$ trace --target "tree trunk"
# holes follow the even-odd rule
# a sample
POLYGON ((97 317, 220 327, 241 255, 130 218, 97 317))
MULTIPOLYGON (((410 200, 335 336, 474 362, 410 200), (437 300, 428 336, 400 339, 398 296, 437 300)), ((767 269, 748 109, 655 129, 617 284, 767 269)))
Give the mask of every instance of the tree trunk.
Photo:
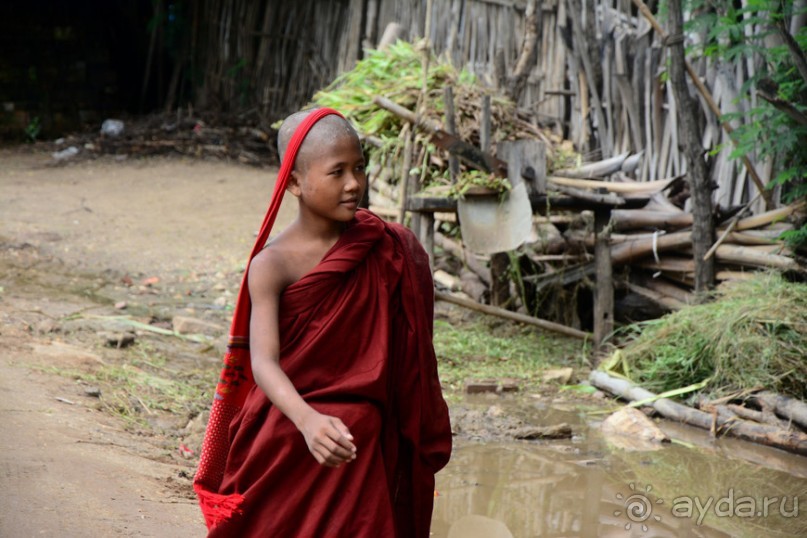
POLYGON ((703 259, 714 241, 715 236, 712 209, 712 189, 708 178, 696 113, 698 107, 689 92, 686 81, 683 26, 683 9, 681 0, 670 0, 669 6, 670 26, 670 77, 675 97, 682 131, 679 135, 679 139, 684 141, 684 148, 688 163, 688 178, 692 195, 693 230, 692 235, 695 266, 695 292, 704 292, 714 286, 714 258, 703 259))

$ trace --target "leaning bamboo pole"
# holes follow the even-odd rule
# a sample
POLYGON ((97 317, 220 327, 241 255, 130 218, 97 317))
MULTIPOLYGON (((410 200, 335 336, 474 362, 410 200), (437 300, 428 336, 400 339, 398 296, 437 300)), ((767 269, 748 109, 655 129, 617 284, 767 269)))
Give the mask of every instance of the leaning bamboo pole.
POLYGON ((501 308, 489 305, 481 304, 474 301, 443 292, 439 291, 435 291, 435 299, 451 303, 476 311, 510 320, 535 326, 550 331, 585 340, 589 339, 593 336, 589 333, 560 324, 511 311, 501 308))

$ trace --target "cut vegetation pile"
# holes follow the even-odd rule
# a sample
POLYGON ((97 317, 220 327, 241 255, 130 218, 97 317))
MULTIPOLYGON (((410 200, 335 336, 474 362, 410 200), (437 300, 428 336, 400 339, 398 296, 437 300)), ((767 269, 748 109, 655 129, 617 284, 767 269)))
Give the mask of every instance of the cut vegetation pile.
POLYGON ((746 281, 727 282, 717 291, 713 302, 683 309, 659 319, 632 326, 634 341, 621 351, 623 368, 628 377, 651 391, 662 392, 683 388, 710 379, 704 391, 716 396, 738 390, 761 387, 801 399, 807 399, 807 285, 789 282, 775 274, 760 274, 746 281))
MULTIPOLYGON (((340 75, 332 84, 315 95, 314 103, 339 110, 349 119, 364 137, 369 137, 373 143, 368 144, 369 161, 368 166, 372 176, 378 175, 382 181, 393 184, 401 178, 406 138, 411 135, 411 126, 403 119, 373 103, 373 96, 384 97, 412 111, 416 110, 420 103, 423 118, 438 124, 444 124, 445 112, 444 87, 451 86, 453 93, 457 137, 479 146, 483 95, 491 96, 491 142, 494 148, 497 141, 538 137, 544 139, 554 136, 540 129, 534 119, 518 111, 514 104, 496 88, 484 86, 474 75, 464 70, 458 70, 448 62, 431 56, 429 62, 424 62, 424 53, 416 45, 401 41, 384 49, 368 51, 366 57, 357 63, 355 68, 340 75), (424 85, 424 63, 429 63, 425 82, 426 94, 422 97, 424 85)), ((418 158, 410 166, 420 172, 421 185, 447 182, 448 170, 443 153, 430 143, 427 134, 421 131, 416 134, 414 155, 418 158)))

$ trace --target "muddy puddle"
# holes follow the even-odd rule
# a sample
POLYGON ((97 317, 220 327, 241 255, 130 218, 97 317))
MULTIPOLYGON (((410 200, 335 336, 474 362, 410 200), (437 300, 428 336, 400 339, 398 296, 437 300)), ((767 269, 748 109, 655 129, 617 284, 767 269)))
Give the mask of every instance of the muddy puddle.
POLYGON ((482 442, 461 435, 456 441, 451 463, 438 475, 432 533, 437 538, 571 537, 595 538, 606 537, 807 537, 807 459, 737 440, 710 440, 708 433, 673 424, 659 424, 673 442, 653 451, 632 451, 618 447, 599 433, 599 424, 605 415, 548 406, 536 402, 496 403, 469 400, 468 408, 517 414, 531 413, 532 424, 571 423, 575 435, 570 439, 551 441, 512 441, 482 442))

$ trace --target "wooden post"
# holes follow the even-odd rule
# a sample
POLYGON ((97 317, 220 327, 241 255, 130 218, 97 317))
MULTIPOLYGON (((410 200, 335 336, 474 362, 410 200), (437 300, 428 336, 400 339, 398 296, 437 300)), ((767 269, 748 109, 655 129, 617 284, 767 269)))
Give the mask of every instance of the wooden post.
POLYGON ((435 227, 435 220, 433 212, 428 212, 426 213, 415 213, 420 216, 419 228, 420 226, 420 234, 419 238, 422 245, 428 254, 430 267, 434 271, 434 249, 435 227))
POLYGON ((480 129, 480 147, 483 152, 488 153, 490 149, 491 143, 491 100, 490 95, 484 95, 482 98, 482 119, 480 129))
MULTIPOLYGON (((454 106, 453 91, 451 85, 445 85, 444 90, 445 117, 446 131, 453 136, 457 136, 456 126, 456 122, 454 106)), ((460 170, 459 160, 455 154, 449 152, 449 170, 452 184, 456 183, 460 170)))
POLYGON ((380 51, 401 39, 404 33, 404 29, 402 25, 396 22, 390 22, 386 27, 378 44, 378 48, 380 51))
POLYGON ((492 305, 502 308, 507 308, 512 307, 508 274, 510 266, 510 259, 507 252, 499 252, 491 255, 490 267, 492 283, 490 296, 492 305))
POLYGON ((418 239, 422 241, 421 230, 422 232, 422 221, 423 213, 415 211, 410 213, 410 220, 409 227, 418 239))
POLYGON ((600 347, 608 335, 613 331, 614 323, 613 319, 614 303, 613 271, 609 244, 610 232, 608 225, 610 218, 610 208, 596 208, 595 213, 595 255, 596 277, 596 288, 594 310, 594 342, 596 347, 600 347))
MULTIPOLYGON (((491 304, 503 308, 512 308, 509 280, 510 258, 508 252, 498 252, 491 255, 491 260, 490 264, 492 284, 491 287, 491 304)), ((489 95, 484 95, 482 99, 482 115, 480 129, 480 147, 483 152, 489 152, 491 143, 491 101, 489 95)))
POLYGON ((405 124, 401 133, 405 138, 403 162, 400 181, 400 208, 398 222, 405 226, 405 220, 409 189, 408 189, 412 157, 414 132, 410 132, 409 124, 405 124))
POLYGON ((504 88, 507 79, 506 72, 506 66, 504 50, 500 47, 497 47, 493 60, 493 74, 494 82, 498 88, 504 88))

